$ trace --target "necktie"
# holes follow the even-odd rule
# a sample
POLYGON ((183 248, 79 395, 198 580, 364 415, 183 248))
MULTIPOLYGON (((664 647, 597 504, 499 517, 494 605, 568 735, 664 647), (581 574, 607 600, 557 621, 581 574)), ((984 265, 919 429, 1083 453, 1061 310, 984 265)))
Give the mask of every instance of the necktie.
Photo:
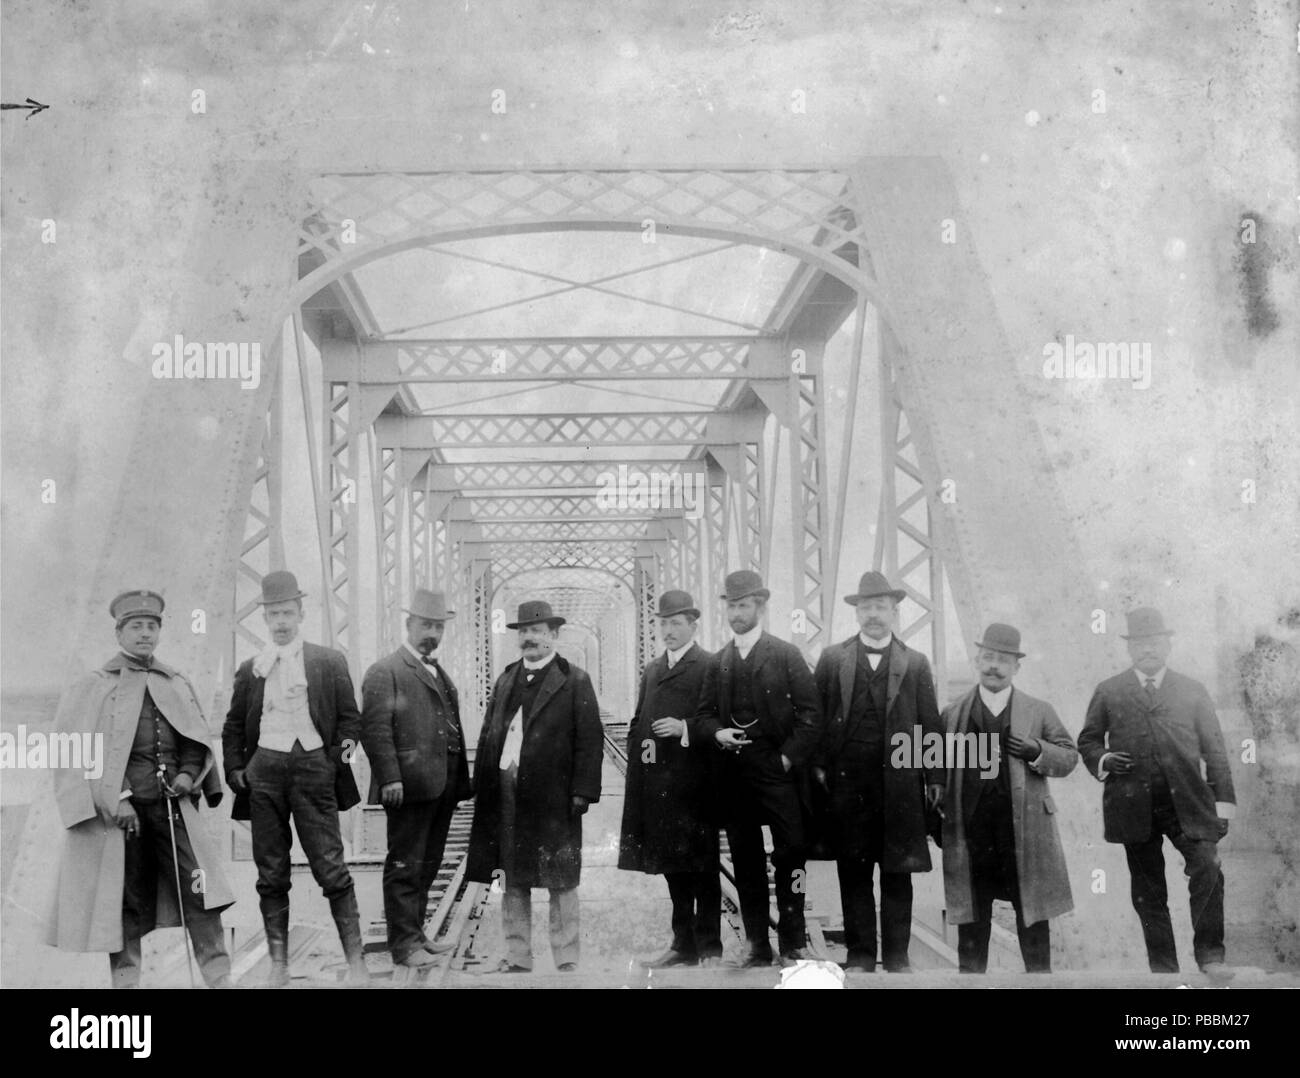
POLYGON ((1148 701, 1154 704, 1157 698, 1157 689, 1155 679, 1148 677, 1145 682, 1145 690, 1148 701))

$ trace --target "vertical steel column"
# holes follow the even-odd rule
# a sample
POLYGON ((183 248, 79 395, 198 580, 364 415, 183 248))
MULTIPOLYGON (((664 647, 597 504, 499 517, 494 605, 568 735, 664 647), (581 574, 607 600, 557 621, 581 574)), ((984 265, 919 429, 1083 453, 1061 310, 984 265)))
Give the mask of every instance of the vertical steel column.
POLYGON ((398 618, 400 614, 402 576, 399 538, 402 506, 400 474, 400 450, 377 448, 377 441, 372 430, 368 436, 371 453, 371 471, 376 551, 377 586, 376 591, 376 621, 381 654, 396 647, 398 618))
POLYGON ((474 640, 474 683, 477 714, 484 715, 493 684, 492 643, 492 613, 491 608, 492 586, 492 566, 489 560, 476 560, 473 565, 474 640))
POLYGON ((709 646, 715 650, 725 640, 728 627, 725 606, 718 597, 726 574, 729 570, 728 532, 730 515, 730 483, 724 476, 720 482, 710 482, 708 489, 708 504, 706 519, 709 543, 709 563, 698 599, 701 603, 701 612, 708 615, 706 622, 710 637, 709 646))
POLYGON ((655 634, 654 615, 656 595, 656 556, 651 555, 636 557, 634 573, 634 584, 637 601, 637 662, 636 674, 638 678, 655 656, 655 634))
POLYGON ((791 489, 792 550, 795 591, 791 602, 804 612, 807 628, 803 636, 794 640, 811 660, 827 642, 831 612, 825 573, 830 559, 827 551, 826 464, 821 435, 823 424, 822 377, 791 373, 788 381, 789 413, 792 425, 789 440, 789 466, 791 489))
POLYGON ((331 382, 324 384, 324 451, 329 461, 330 577, 330 601, 333 605, 334 638, 330 645, 344 649, 355 681, 359 674, 360 628, 358 617, 360 601, 359 524, 358 488, 360 468, 359 432, 356 428, 361 406, 359 385, 355 380, 345 383, 331 382))

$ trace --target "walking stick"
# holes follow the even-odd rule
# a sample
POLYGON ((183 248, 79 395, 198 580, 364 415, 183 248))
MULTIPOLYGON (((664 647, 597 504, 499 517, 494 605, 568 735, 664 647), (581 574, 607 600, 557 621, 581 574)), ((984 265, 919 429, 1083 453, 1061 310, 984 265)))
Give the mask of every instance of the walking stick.
POLYGON ((185 917, 183 891, 180 877, 174 815, 175 795, 171 793, 171 787, 167 784, 164 765, 160 761, 158 774, 161 787, 165 793, 170 838, 179 915, 182 929, 190 984, 192 989, 196 987, 189 935, 185 917))

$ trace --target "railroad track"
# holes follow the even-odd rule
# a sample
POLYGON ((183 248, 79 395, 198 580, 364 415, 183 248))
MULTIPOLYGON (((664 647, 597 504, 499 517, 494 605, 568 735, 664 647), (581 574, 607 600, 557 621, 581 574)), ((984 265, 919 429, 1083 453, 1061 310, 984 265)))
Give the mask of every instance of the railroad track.
MULTIPOLYGON (((930 925, 913 918, 911 958, 917 969, 952 969, 956 967, 956 952, 930 925)), ((724 830, 720 835, 720 865, 724 915, 740 941, 744 939, 737 888, 726 835, 724 830)), ((629 723, 606 722, 605 727, 605 750, 621 774, 626 775, 628 761, 626 748, 629 723)), ((806 916, 807 931, 814 950, 823 955, 828 954, 827 942, 843 943, 842 929, 827 931, 818 917, 806 916)), ((774 932, 778 926, 778 912, 775 899, 774 872, 769 859, 768 872, 770 902, 768 923, 774 932)))

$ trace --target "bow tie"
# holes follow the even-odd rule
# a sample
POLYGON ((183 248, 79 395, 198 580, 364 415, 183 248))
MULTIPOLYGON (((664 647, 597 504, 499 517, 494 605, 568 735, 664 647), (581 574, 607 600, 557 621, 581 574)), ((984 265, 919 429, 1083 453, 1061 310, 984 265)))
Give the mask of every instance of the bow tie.
POLYGON ((139 668, 147 670, 152 666, 153 659, 152 656, 141 657, 135 656, 128 656, 129 663, 139 668))
POLYGON ((868 654, 885 655, 888 649, 886 648, 879 648, 868 645, 863 645, 865 650, 868 654))
POLYGON ((437 660, 431 655, 421 655, 420 659, 422 663, 433 668, 437 666, 437 660))

